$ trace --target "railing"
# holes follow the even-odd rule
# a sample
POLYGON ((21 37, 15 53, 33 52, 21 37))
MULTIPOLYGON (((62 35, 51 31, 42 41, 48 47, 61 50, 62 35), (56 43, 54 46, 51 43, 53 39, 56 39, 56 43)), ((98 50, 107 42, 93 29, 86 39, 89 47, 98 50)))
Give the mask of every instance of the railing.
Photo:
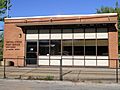
MULTIPOLYGON (((3 63, 4 61, 3 68, 3 78, 9 78, 10 75, 8 74, 11 74, 13 72, 16 72, 14 71, 15 69, 17 74, 18 71, 20 73, 24 71, 24 70, 22 71, 19 69, 22 68, 23 70, 24 66, 28 65, 26 63, 26 59, 28 58, 25 58, 21 56, 22 57, 14 58, 3 58, 3 63), (10 69, 8 68, 12 68, 9 66, 7 66, 6 63, 8 60, 14 60, 12 61, 16 62, 16 66, 19 66, 19 63, 22 59, 23 65, 23 67, 19 67, 20 68, 15 67, 12 67, 13 70, 10 73, 10 69)), ((116 83, 118 83, 120 78, 118 77, 120 76, 119 69, 119 59, 86 59, 89 60, 108 60, 110 63, 110 61, 114 61, 116 63, 113 63, 117 66, 114 66, 114 70, 112 67, 112 69, 108 67, 106 67, 102 68, 103 70, 103 71, 101 71, 97 72, 98 69, 102 69, 100 68, 102 67, 97 66, 97 65, 93 67, 91 68, 95 70, 96 70, 96 72, 90 71, 92 72, 88 71, 84 72, 84 70, 83 70, 83 74, 87 73, 86 74, 86 75, 93 74, 94 76, 94 73, 102 75, 103 72, 106 76, 107 75, 112 76, 111 78, 111 80, 114 76, 115 78, 116 83), (107 71, 105 73, 104 69, 105 70, 107 71), (96 67, 98 68, 95 68, 96 67), (110 72, 110 75, 109 74, 110 72)), ((59 73, 59 80, 62 80, 60 81, 64 80, 64 76, 72 71, 72 68, 76 68, 74 67, 67 67, 63 66, 63 62, 62 62, 63 60, 62 59, 70 60, 73 58, 63 58, 61 59, 51 59, 54 60, 58 60, 60 63, 61 64, 56 67, 54 69, 57 68, 56 73, 59 73), (71 71, 66 72, 65 73, 65 69, 67 71, 66 68, 71 69, 71 71)), ((30 72, 35 72, 33 71, 43 67, 39 66, 41 67, 38 66, 36 67, 34 68, 36 69, 32 69, 34 70, 30 72)), ((83 69, 83 67, 85 70, 86 66, 80 67, 78 68, 78 65, 77 68, 78 69, 83 69)), ((76 60, 83 60, 85 59, 74 58, 76 60)), ((40 58, 43 60, 47 60, 49 59, 40 58)), ((89 68, 86 69, 88 69, 92 67, 90 65, 89 68)), ((39 72, 39 71, 35 74, 37 75, 39 72)), ((26 71, 27 71, 31 70, 29 69, 27 70, 26 71)), ((48 72, 43 72, 43 73, 47 73, 48 72)), ((21 74, 20 77, 22 76, 21 74)), ((48 68, 50 69, 50 67, 48 68)), ((1 69, 0 71, 2 71, 1 69)), ((26 73, 28 72, 24 72, 26 73)), ((42 72, 40 73, 42 74, 42 72)), ((54 68, 51 68, 52 69, 54 68)))

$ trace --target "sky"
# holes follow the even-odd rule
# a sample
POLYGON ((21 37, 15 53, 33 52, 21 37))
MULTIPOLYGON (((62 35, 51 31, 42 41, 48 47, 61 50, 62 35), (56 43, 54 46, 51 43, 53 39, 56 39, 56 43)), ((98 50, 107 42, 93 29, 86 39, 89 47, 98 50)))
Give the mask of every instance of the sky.
MULTIPOLYGON (((96 13, 96 9, 101 8, 99 7, 104 6, 115 7, 115 4, 116 0, 11 0, 11 2, 12 6, 10 11, 9 12, 9 16, 14 17, 19 17, 36 16, 40 16, 57 15, 63 15, 80 14, 92 14, 96 13)), ((0 23, 0 28, 4 28, 3 23, 0 23)), ((120 3, 120 0, 117 1, 120 3)), ((120 7, 120 4, 119 5, 120 7)))

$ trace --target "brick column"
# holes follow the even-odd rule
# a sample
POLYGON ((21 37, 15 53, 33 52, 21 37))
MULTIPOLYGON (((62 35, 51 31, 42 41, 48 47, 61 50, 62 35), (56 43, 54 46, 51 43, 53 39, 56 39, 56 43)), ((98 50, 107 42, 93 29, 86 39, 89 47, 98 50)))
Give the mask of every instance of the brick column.
MULTIPOLYGON (((108 45, 109 55, 109 59, 118 59, 118 35, 117 24, 114 26, 109 28, 108 36, 109 34, 108 40, 109 44, 108 45)), ((109 67, 111 68, 115 68, 116 66, 116 60, 109 60, 109 67)))

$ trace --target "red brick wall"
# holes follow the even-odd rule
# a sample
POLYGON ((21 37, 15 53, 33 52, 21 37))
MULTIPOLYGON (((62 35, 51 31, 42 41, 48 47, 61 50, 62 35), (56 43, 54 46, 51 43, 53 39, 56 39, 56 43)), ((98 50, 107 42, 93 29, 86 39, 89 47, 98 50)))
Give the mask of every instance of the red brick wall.
POLYGON ((18 27, 14 24, 5 24, 4 39, 4 54, 3 52, 4 56, 4 59, 5 57, 7 61, 13 61, 16 67, 18 65, 17 62, 19 62, 19 66, 23 66, 24 65, 23 61, 24 63, 24 59, 12 59, 15 58, 23 58, 24 57, 25 49, 25 44, 24 46, 25 42, 25 35, 23 31, 20 27, 18 27), (20 35, 21 33, 21 37, 19 37, 20 35))
POLYGON ((109 59, 112 59, 109 61, 109 65, 111 65, 108 67, 113 68, 117 67, 116 66, 116 60, 111 60, 114 59, 118 59, 118 31, 116 27, 117 26, 109 28, 109 33, 108 31, 109 37, 109 47, 108 45, 109 49, 109 59))

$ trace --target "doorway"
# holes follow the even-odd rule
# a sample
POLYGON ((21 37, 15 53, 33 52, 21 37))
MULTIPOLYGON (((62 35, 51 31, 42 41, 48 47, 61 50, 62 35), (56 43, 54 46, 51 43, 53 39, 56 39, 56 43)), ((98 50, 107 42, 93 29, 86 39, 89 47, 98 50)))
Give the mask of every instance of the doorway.
POLYGON ((26 64, 32 65, 33 64, 37 64, 37 41, 27 41, 27 45, 26 56, 26 64))

